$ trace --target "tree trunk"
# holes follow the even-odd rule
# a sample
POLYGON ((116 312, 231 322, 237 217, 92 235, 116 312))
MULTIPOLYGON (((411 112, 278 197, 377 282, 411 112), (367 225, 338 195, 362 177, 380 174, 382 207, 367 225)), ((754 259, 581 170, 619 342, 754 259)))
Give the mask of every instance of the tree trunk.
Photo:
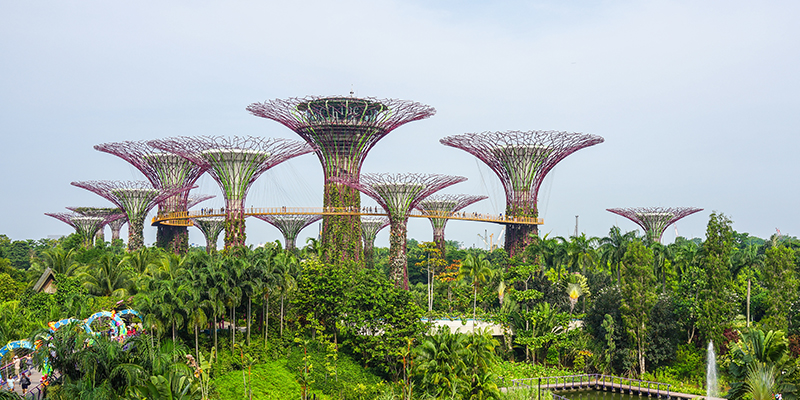
POLYGON ((475 333, 476 313, 476 305, 477 293, 477 289, 474 290, 473 310, 473 334, 475 333))
POLYGON ((232 341, 232 351, 234 350, 235 342, 235 306, 232 306, 231 309, 232 313, 231 314, 232 318, 229 324, 229 328, 231 333, 232 341))
POLYGON ((217 321, 217 314, 215 310, 214 313, 214 324, 213 328, 214 336, 214 348, 217 349, 218 349, 218 345, 217 328, 218 328, 217 321))
POLYGON ((269 297, 267 297, 265 303, 265 310, 264 314, 265 324, 264 334, 265 342, 265 346, 268 339, 269 319, 269 297))
POLYGON ((249 347, 250 343, 250 339, 251 319, 251 298, 249 295, 248 298, 247 319, 247 344, 249 347))
POLYGON ((173 319, 172 326, 172 333, 173 345, 176 341, 175 324, 174 320, 173 319))
POLYGON ((196 358, 197 363, 198 361, 198 366, 200 361, 199 354, 198 336, 198 331, 199 329, 197 325, 195 325, 195 342, 196 358))
POLYGON ((281 301, 280 320, 280 336, 282 339, 283 335, 284 315, 284 297, 282 293, 281 297, 281 301))

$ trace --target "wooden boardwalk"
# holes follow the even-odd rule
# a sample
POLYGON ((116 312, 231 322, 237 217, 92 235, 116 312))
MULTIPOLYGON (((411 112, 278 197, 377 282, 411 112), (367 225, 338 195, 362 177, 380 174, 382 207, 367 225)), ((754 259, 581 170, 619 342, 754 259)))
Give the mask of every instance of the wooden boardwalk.
POLYGON ((504 385, 506 390, 537 388, 559 393, 565 397, 570 397, 563 392, 578 390, 593 390, 614 392, 626 394, 653 397, 661 399, 671 399, 686 400, 704 397, 698 395, 672 392, 670 384, 597 374, 586 374, 566 376, 516 379, 510 380, 508 385, 504 385))

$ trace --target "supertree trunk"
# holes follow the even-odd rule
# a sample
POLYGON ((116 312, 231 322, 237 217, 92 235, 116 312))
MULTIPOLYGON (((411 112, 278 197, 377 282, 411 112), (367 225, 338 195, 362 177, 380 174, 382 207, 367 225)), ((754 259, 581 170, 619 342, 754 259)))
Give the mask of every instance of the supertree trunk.
POLYGON ((399 286, 406 290, 409 289, 406 248, 407 230, 407 220, 393 220, 390 223, 390 245, 389 256, 390 278, 394 281, 396 286, 399 286))
POLYGON ((98 231, 95 236, 96 242, 104 242, 105 240, 104 231, 105 225, 98 230, 98 231))
MULTIPOLYGON (((363 251, 361 241, 361 221, 359 215, 327 215, 323 217, 322 235, 321 239, 325 246, 324 258, 326 262, 338 262, 348 260, 359 262, 363 260, 363 251)), ((355 210, 360 209, 360 192, 356 189, 336 182, 329 182, 325 184, 324 207, 349 207, 355 210)))
MULTIPOLYGON (((535 237, 538 236, 538 225, 510 224, 506 226, 506 234, 504 247, 510 258, 522 254, 527 246, 533 242, 535 237)), ((535 206, 530 206, 530 196, 529 192, 516 192, 510 203, 506 206, 506 215, 511 218, 538 218, 538 213, 535 206)))
POLYGON ((188 227, 182 226, 159 225, 157 231, 156 246, 179 255, 185 254, 188 250, 188 227))
POLYGON ((144 216, 141 218, 129 219, 128 224, 129 222, 128 251, 131 252, 136 251, 144 247, 143 233, 144 227, 144 216))
POLYGON ((439 256, 442 260, 446 258, 445 242, 445 231, 443 226, 441 229, 434 229, 433 236, 433 241, 436 245, 436 246, 439 251, 439 256))
POLYGON ((375 267, 374 254, 374 243, 364 243, 363 247, 365 267, 371 269, 375 267))
POLYGON ((206 237, 206 251, 208 254, 212 254, 216 252, 216 243, 218 238, 216 237, 212 239, 211 237, 206 237))
POLYGON ((226 202, 225 236, 225 248, 229 249, 234 247, 245 246, 246 237, 246 233, 244 209, 244 204, 243 200, 233 200, 226 202))

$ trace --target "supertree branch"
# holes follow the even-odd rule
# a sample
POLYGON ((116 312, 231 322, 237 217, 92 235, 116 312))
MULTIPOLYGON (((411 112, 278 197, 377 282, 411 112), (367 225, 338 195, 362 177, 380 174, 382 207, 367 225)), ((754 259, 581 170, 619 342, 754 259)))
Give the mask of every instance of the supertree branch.
POLYGON ((196 205, 205 201, 211 199, 215 197, 214 195, 195 195, 187 198, 187 204, 186 206, 187 210, 192 208, 196 205))
MULTIPOLYGON (((69 210, 84 216, 93 217, 100 217, 105 219, 104 223, 98 230, 96 236, 97 240, 104 241, 105 239, 103 230, 105 225, 109 224, 112 222, 125 217, 125 215, 121 209, 117 208, 84 207, 65 207, 69 210)), ((117 231, 116 239, 119 237, 119 231, 117 231)), ((113 235, 113 228, 112 230, 112 237, 113 235)))
POLYGON ((361 234, 363 242, 365 264, 367 268, 374 268, 374 242, 378 232, 390 224, 389 219, 384 217, 365 217, 361 216, 361 234))
MULTIPOLYGON (((477 202, 488 198, 488 196, 481 195, 459 194, 435 194, 418 203, 416 208, 424 213, 436 216, 449 215, 461 210, 466 207, 477 202)), ((440 257, 445 258, 445 229, 448 219, 444 218, 429 218, 433 229, 433 239, 440 251, 440 257)))
MULTIPOLYGON (((433 107, 410 101, 391 99, 363 98, 335 96, 311 96, 300 98, 279 99, 250 104, 246 109, 253 115, 276 121, 292 130, 313 146, 322 166, 325 181, 323 207, 345 207, 360 208, 360 195, 356 190, 336 182, 331 178, 358 179, 364 161, 372 147, 390 132, 406 123, 428 118, 436 113, 433 107)), ((348 260, 359 261, 362 256, 361 241, 358 235, 360 220, 356 215, 328 215, 323 218, 322 242, 326 261, 332 262, 348 260)))
POLYGON ((408 289, 408 277, 406 251, 407 225, 408 215, 418 203, 439 190, 457 183, 465 181, 466 177, 435 174, 425 174, 405 173, 403 174, 362 174, 359 180, 352 179, 332 178, 344 184, 354 188, 371 197, 388 212, 391 230, 390 235, 390 250, 389 261, 392 277, 398 286, 408 289))
POLYGON ((225 217, 201 217, 193 219, 195 225, 203 234, 206 240, 206 250, 208 254, 216 253, 216 244, 220 234, 224 228, 225 222, 225 217))
POLYGON ((125 211, 129 225, 128 251, 136 251, 144 246, 143 238, 144 220, 148 212, 157 204, 167 198, 182 192, 192 190, 193 185, 182 187, 156 189, 149 182, 143 181, 84 181, 70 183, 74 186, 80 187, 93 192, 107 199, 116 206, 125 211))
MULTIPOLYGON (((470 133, 446 137, 440 140, 442 144, 464 150, 472 154, 485 163, 499 178, 504 188, 506 196, 506 214, 511 217, 538 217, 537 200, 539 188, 548 172, 559 162, 569 155, 580 149, 602 143, 605 139, 595 135, 554 131, 504 131, 496 132, 470 133)), ((520 252, 533 240, 533 236, 539 233, 536 225, 508 225, 507 230, 505 248, 511 257, 520 252)))
POLYGON ((91 248, 94 236, 99 229, 106 223, 106 218, 97 216, 87 216, 72 212, 74 213, 45 213, 45 215, 55 218, 71 226, 75 229, 77 235, 81 238, 82 244, 85 248, 91 248))
POLYGON ((610 208, 606 210, 629 219, 641 227, 650 241, 660 243, 663 233, 669 225, 689 215, 702 211, 704 209, 691 207, 676 207, 672 208, 662 207, 633 207, 629 208, 610 208))
POLYGON ((254 217, 269 223, 277 228, 282 234, 285 240, 285 250, 292 251, 296 249, 296 239, 300 231, 313 223, 322 219, 322 215, 254 215, 254 217))
POLYGON ((152 146, 178 155, 204 168, 220 186, 226 201, 225 248, 245 245, 245 230, 244 205, 247 193, 253 182, 264 172, 270 168, 296 156, 312 152, 314 148, 302 142, 277 138, 246 137, 180 137, 149 141, 152 146))

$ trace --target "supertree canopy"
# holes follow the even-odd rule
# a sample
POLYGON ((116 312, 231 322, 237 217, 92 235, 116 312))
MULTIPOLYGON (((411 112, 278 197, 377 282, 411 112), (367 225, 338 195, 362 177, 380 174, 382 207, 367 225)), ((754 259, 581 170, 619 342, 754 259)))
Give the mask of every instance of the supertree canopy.
POLYGON ((181 156, 207 170, 212 177, 220 186, 226 200, 225 247, 244 246, 246 237, 245 227, 244 204, 248 190, 255 180, 268 169, 289 159, 313 151, 313 147, 301 142, 277 138, 249 137, 181 137, 150 141, 152 146, 181 156))
POLYGON ((224 228, 225 218, 223 217, 198 217, 200 218, 193 218, 194 224, 203 234, 206 240, 206 251, 210 254, 216 251, 216 245, 219 235, 224 228))
POLYGON ((106 220, 105 218, 97 216, 87 216, 76 213, 46 213, 44 214, 60 220, 68 224, 74 228, 77 235, 81 238, 82 244, 85 248, 91 248, 92 246, 94 236, 98 230, 102 227, 106 220))
MULTIPOLYGON (((555 165, 567 156, 578 150, 604 142, 603 138, 595 135, 554 131, 505 131, 495 132, 471 133, 446 137, 440 140, 442 144, 464 150, 472 154, 489 166, 499 177, 504 187, 506 196, 506 216, 511 217, 538 218, 537 200, 538 192, 545 176, 555 165)), ((533 241, 533 235, 539 234, 537 225, 508 224, 506 231, 505 248, 511 256, 522 252, 527 245, 533 241)))
MULTIPOLYGON (((98 230, 96 236, 97 240, 104 241, 105 239, 103 230, 105 225, 110 225, 121 218, 124 225, 125 215, 121 209, 117 208, 84 207, 67 207, 67 209, 82 215, 90 217, 100 217, 104 219, 104 224, 98 230)), ((112 241, 119 238, 119 229, 116 230, 116 237, 114 234, 114 230, 112 225, 112 241)), ((121 227, 122 223, 118 225, 121 227)))
POLYGON ((108 221, 108 225, 111 230, 112 234, 112 242, 120 239, 120 232, 122 227, 127 222, 127 214, 123 213, 118 215, 118 218, 108 221))
POLYGON ((269 223, 277 228, 282 234, 285 240, 285 250, 294 250, 296 247, 296 238, 301 230, 315 222, 319 221, 323 217, 320 215, 255 215, 255 217, 269 223))
POLYGON ((431 215, 429 219, 432 225, 433 231, 433 240, 436 244, 440 252, 440 257, 445 258, 445 228, 448 220, 446 217, 474 203, 488 198, 488 196, 480 195, 458 194, 435 194, 418 203, 416 208, 425 214, 431 215))
POLYGON ((194 195, 196 196, 191 196, 187 198, 187 202, 186 206, 187 210, 192 208, 196 205, 200 203, 215 197, 214 195, 194 195))
POLYGON ((81 182, 72 182, 71 184, 93 192, 107 199, 126 213, 129 226, 128 251, 134 251, 144 247, 143 236, 144 220, 151 209, 157 204, 170 196, 174 196, 179 193, 191 190, 194 186, 190 185, 184 187, 156 189, 149 182, 141 181, 85 181, 81 182))
POLYGON ((665 208, 667 207, 633 207, 629 208, 610 208, 606 210, 629 219, 638 225, 644 230, 648 240, 660 243, 663 233, 669 225, 687 216, 704 210, 700 208, 686 207, 665 208))
POLYGON ((353 178, 348 179, 336 178, 340 182, 357 189, 372 198, 389 213, 390 225, 390 252, 389 257, 390 275, 395 280, 395 284, 408 290, 408 277, 406 252, 407 224, 409 213, 416 207, 418 203, 434 193, 444 188, 466 180, 466 177, 435 174, 421 174, 407 173, 405 174, 364 174, 357 180, 353 178))
MULTIPOLYGON (((325 181, 323 207, 341 207, 360 208, 360 197, 358 191, 340 183, 332 178, 347 180, 358 179, 363 162, 371 148, 381 139, 393 130, 409 122, 427 118, 435 114, 435 108, 415 102, 391 99, 344 97, 324 97, 313 96, 302 98, 279 99, 248 105, 247 110, 253 115, 277 121, 292 130, 313 146, 322 164, 325 181)), ((347 260, 360 260, 362 251, 359 235, 360 218, 356 215, 327 215, 323 218, 322 243, 326 250, 325 256, 328 261, 347 260)))
POLYGON ((365 265, 369 268, 374 268, 374 241, 379 231, 389 225, 389 219, 385 217, 371 217, 361 216, 361 233, 363 242, 365 265))

